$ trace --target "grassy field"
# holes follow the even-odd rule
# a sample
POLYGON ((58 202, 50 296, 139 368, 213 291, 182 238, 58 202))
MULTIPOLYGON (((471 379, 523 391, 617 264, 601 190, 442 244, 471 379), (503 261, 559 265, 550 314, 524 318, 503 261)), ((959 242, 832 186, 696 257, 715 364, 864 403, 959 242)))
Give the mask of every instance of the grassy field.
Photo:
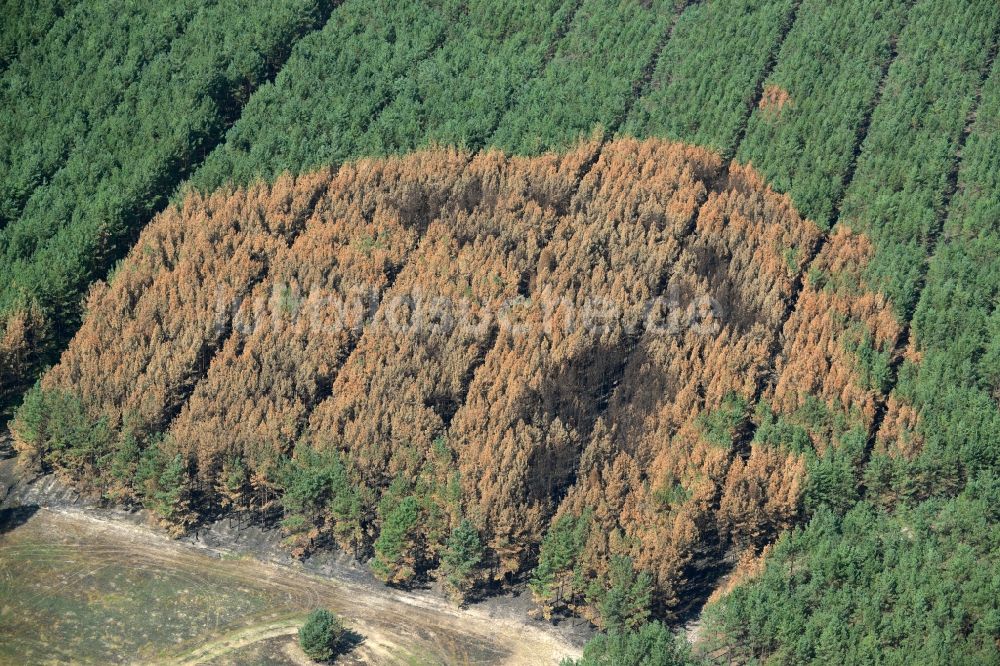
POLYGON ((535 629, 488 618, 476 612, 462 612, 422 597, 322 578, 297 569, 219 553, 168 540, 149 529, 41 509, 16 528, 0 534, 0 664, 53 663, 159 663, 192 664, 308 663, 296 644, 295 635, 302 618, 314 607, 328 607, 339 613, 361 638, 344 663, 434 664, 439 663, 524 663, 527 654, 534 663, 555 663, 561 654, 575 651, 535 629))

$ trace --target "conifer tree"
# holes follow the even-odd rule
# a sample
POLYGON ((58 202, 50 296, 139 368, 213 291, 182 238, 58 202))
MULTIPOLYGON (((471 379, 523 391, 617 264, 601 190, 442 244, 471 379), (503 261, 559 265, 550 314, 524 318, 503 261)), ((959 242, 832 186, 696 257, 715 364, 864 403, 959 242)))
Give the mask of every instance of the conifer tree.
POLYGON ((463 519, 452 531, 441 559, 440 572, 455 598, 460 601, 464 600, 475 584, 476 580, 475 575, 483 557, 483 549, 479 534, 471 522, 467 519, 463 519))

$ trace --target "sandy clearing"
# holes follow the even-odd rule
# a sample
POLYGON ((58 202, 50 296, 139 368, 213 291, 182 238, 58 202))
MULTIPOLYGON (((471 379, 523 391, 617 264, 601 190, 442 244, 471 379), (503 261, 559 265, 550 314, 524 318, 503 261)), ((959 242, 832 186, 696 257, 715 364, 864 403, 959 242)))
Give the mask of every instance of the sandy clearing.
POLYGON ((135 562, 197 583, 200 572, 224 575, 236 586, 267 590, 293 600, 302 613, 245 627, 219 627, 206 632, 203 644, 160 662, 178 665, 204 663, 262 641, 294 634, 307 609, 324 606, 340 614, 351 628, 363 636, 363 641, 352 654, 353 663, 556 664, 564 656, 578 656, 580 651, 559 636, 527 621, 521 622, 511 617, 497 617, 479 608, 459 609, 427 592, 399 590, 355 580, 321 577, 298 566, 263 561, 235 555, 223 549, 174 540, 150 527, 111 518, 76 508, 41 509, 17 530, 32 528, 39 534, 59 534, 65 551, 54 549, 55 557, 73 557, 74 544, 87 549, 95 556, 115 562, 135 562))

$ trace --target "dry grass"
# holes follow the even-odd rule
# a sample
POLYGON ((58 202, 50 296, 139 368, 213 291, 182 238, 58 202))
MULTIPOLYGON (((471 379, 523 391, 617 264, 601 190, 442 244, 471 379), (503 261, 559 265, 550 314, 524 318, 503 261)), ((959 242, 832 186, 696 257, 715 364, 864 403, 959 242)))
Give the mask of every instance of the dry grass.
POLYGON ((330 607, 364 638, 346 663, 556 663, 560 657, 577 651, 538 629, 488 617, 475 611, 460 611, 429 597, 321 578, 297 569, 243 558, 219 558, 219 553, 172 541, 147 528, 102 521, 76 513, 41 510, 18 528, 0 535, 0 663, 179 663, 297 663, 302 659, 294 644, 298 622, 314 607, 330 607))

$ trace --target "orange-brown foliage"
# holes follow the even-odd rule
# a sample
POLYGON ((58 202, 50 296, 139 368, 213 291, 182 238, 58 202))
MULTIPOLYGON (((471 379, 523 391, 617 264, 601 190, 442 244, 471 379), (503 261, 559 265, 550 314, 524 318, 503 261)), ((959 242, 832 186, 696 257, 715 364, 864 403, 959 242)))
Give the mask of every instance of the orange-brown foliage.
POLYGON ((673 267, 666 291, 675 302, 666 305, 684 310, 668 331, 648 329, 627 362, 619 389, 612 398, 604 424, 583 453, 580 478, 560 510, 578 514, 591 507, 595 526, 584 555, 593 576, 602 577, 610 553, 630 555, 637 566, 653 573, 661 603, 672 606, 685 582, 683 570, 705 539, 725 537, 748 541, 786 525, 797 509, 802 470, 802 461, 789 461, 785 454, 754 446, 747 461, 732 457, 729 449, 741 433, 732 432, 727 442, 708 441, 698 418, 719 408, 730 395, 751 401, 769 366, 769 352, 797 276, 820 232, 796 214, 788 198, 771 192, 750 168, 733 165, 701 207, 694 232, 673 267), (708 302, 712 307, 692 320, 690 304, 708 302))
POLYGON ((461 198, 459 188, 469 186, 462 175, 469 156, 441 150, 396 161, 367 161, 345 167, 334 176, 324 178, 303 231, 290 247, 279 248, 269 273, 242 302, 234 304, 234 329, 170 430, 179 449, 198 461, 197 468, 206 481, 216 477, 225 455, 236 455, 258 468, 287 452, 303 428, 313 406, 331 386, 347 356, 361 334, 366 309, 372 307, 405 262, 441 206, 461 198))
POLYGON ((40 311, 32 306, 15 311, 8 316, 0 333, 0 396, 14 383, 19 368, 23 368, 32 352, 47 334, 48 325, 40 311))
POLYGON ((629 336, 678 254, 679 244, 707 190, 705 180, 718 172, 719 158, 704 151, 667 143, 625 140, 606 147, 572 199, 571 214, 563 217, 528 280, 527 295, 536 307, 527 306, 523 329, 504 329, 473 380, 464 405, 456 415, 449 434, 458 456, 467 511, 485 533, 486 541, 497 558, 497 576, 520 570, 528 547, 540 541, 546 518, 555 510, 554 499, 573 473, 578 455, 598 413, 603 393, 609 392, 629 346, 629 336), (603 326, 589 326, 583 318, 598 311, 610 315, 603 326))
POLYGON ((266 275, 271 262, 308 214, 317 187, 330 176, 320 173, 298 179, 282 178, 272 186, 258 185, 235 196, 229 192, 189 197, 180 210, 171 207, 150 224, 110 284, 97 283, 88 297, 84 324, 56 367, 44 379, 43 386, 71 389, 80 394, 97 415, 105 416, 114 428, 128 415, 147 429, 163 429, 232 327, 231 305, 248 295, 254 284, 266 275))
POLYGON ((805 475, 805 455, 792 455, 773 447, 759 443, 753 443, 748 459, 737 458, 729 468, 720 501, 719 518, 724 534, 738 543, 755 543, 767 538, 790 526, 796 516, 805 475))
POLYGON ((785 106, 791 102, 791 97, 787 90, 775 84, 769 84, 764 87, 759 104, 759 108, 763 111, 767 112, 769 116, 775 116, 779 115, 785 106))
POLYGON ((919 413, 912 405, 892 392, 886 403, 886 413, 877 434, 875 452, 911 460, 923 449, 923 438, 918 429, 919 413))
MULTIPOLYGON (((40 361, 39 350, 44 348, 43 343, 50 334, 49 322, 39 308, 30 305, 13 311, 0 325, 0 408, 20 391, 24 390, 21 379, 25 375, 24 368, 37 365, 40 361)), ((29 466, 36 466, 40 452, 32 445, 19 439, 15 429, 14 438, 14 446, 21 455, 23 463, 29 466)))
MULTIPOLYGON (((875 453, 908 459, 913 459, 923 448, 924 440, 919 427, 920 413, 908 400, 898 395, 896 391, 892 391, 886 401, 886 412, 880 427, 876 434, 875 453)), ((906 362, 917 365, 922 361, 922 353, 917 349, 916 336, 911 336, 902 356, 906 362)))
MULTIPOLYGON (((653 574, 661 605, 677 604, 691 558, 721 542, 755 548, 789 524, 797 513, 805 469, 802 457, 745 440, 751 401, 771 379, 774 349, 782 348, 776 381, 767 394, 780 413, 796 409, 803 389, 869 416, 874 397, 860 386, 844 342, 846 321, 866 325, 877 344, 890 344, 899 333, 883 298, 820 288, 808 279, 781 341, 776 336, 820 232, 748 167, 728 165, 711 152, 664 141, 623 140, 531 159, 433 149, 401 158, 366 160, 332 171, 189 199, 155 219, 113 279, 92 289, 85 325, 43 385, 77 391, 97 418, 169 434, 164 443, 196 472, 201 499, 239 505, 239 491, 218 482, 243 464, 250 488, 269 488, 277 461, 297 443, 339 453, 354 483, 365 489, 364 521, 378 521, 374 504, 394 478, 438 492, 458 474, 459 499, 433 527, 443 534, 459 515, 472 519, 487 546, 484 562, 496 578, 525 570, 554 515, 592 513, 593 523, 581 560, 587 573, 601 580, 613 555, 629 555, 637 567, 653 574), (711 429, 707 422, 728 409, 733 423, 711 429), (444 461, 434 440, 448 442, 444 461)), ((820 272, 855 275, 868 252, 863 239, 840 230, 815 263, 820 272)), ((421 540, 421 562, 435 558, 441 534, 421 540)), ((378 524, 351 533, 373 536, 378 524)))
MULTIPOLYGON (((886 297, 867 290, 861 276, 873 250, 867 238, 838 225, 806 275, 798 302, 782 332, 783 346, 776 363, 776 383, 766 394, 778 414, 790 414, 802 406, 808 397, 817 396, 833 411, 839 412, 869 430, 881 396, 877 388, 866 386, 853 348, 867 332, 878 349, 894 347, 901 333, 901 328, 886 297)), ((817 450, 822 453, 829 441, 837 442, 838 432, 810 432, 817 450)))
POLYGON ((443 211, 431 224, 405 269, 401 272, 333 384, 331 396, 318 405, 311 418, 308 437, 318 447, 334 446, 341 450, 367 487, 380 488, 397 476, 415 480, 434 439, 441 435, 462 402, 473 370, 487 352, 500 324, 495 315, 505 303, 517 298, 526 275, 533 270, 572 189, 582 154, 594 149, 588 146, 564 158, 551 156, 537 160, 509 159, 497 152, 484 153, 469 164, 465 175, 471 183, 461 205, 443 211))
POLYGON ((727 575, 722 584, 715 588, 709 597, 708 602, 713 603, 719 601, 733 590, 743 584, 756 578, 762 574, 765 568, 767 558, 772 549, 772 545, 768 544, 758 553, 751 549, 746 550, 741 554, 733 571, 727 575))

